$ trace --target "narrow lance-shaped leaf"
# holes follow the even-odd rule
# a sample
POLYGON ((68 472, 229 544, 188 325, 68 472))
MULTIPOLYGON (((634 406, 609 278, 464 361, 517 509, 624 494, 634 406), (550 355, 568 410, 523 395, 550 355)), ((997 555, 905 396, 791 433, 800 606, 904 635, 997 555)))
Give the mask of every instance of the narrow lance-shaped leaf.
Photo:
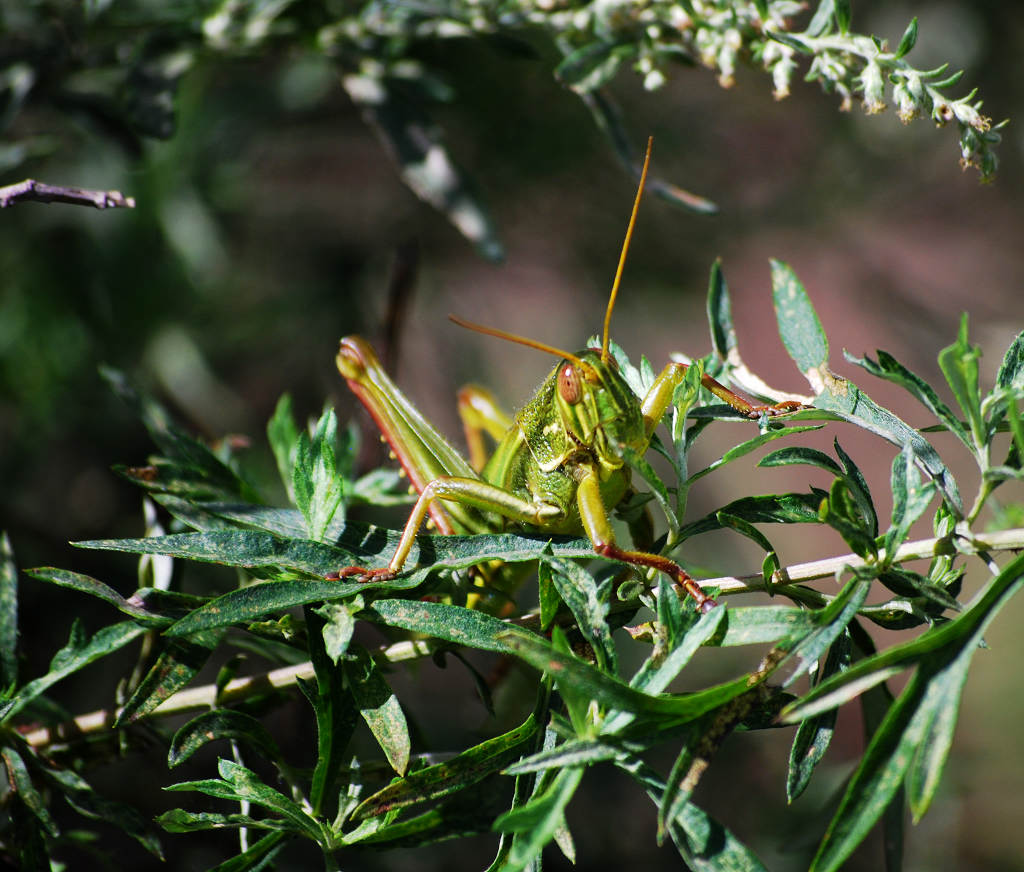
POLYGON ((0 688, 8 688, 15 684, 17 677, 18 603, 17 570, 9 538, 3 530, 0 534, 0 688))
POLYGON ((844 352, 845 359, 865 369, 868 373, 903 387, 934 415, 969 448, 973 448, 970 437, 960 421, 927 382, 902 364, 886 351, 877 350, 878 358, 877 362, 867 357, 860 358, 844 352))
POLYGON ((820 321, 805 290, 790 267, 781 261, 771 260, 771 269, 774 305, 780 335, 791 357, 805 375, 819 370, 827 364, 829 355, 828 342, 820 321))
POLYGON ((28 683, 16 691, 12 698, 0 707, 0 723, 8 720, 30 702, 59 681, 90 663, 119 649, 144 633, 145 629, 130 622, 123 622, 104 627, 91 637, 87 637, 77 619, 72 627, 69 642, 53 657, 47 674, 28 683))
POLYGON ((240 741, 263 754, 269 760, 280 759, 280 754, 276 741, 264 725, 253 716, 241 711, 229 709, 214 709, 197 716, 178 729, 171 741, 168 751, 168 767, 172 768, 186 761, 198 750, 211 741, 224 740, 240 741))
POLYGON ((984 444, 985 436, 984 422, 982 418, 979 382, 979 367, 980 349, 968 343, 968 319, 965 313, 961 319, 957 340, 940 352, 938 359, 940 367, 970 426, 974 442, 974 449, 979 451, 984 444))
POLYGON ((363 650, 358 649, 358 659, 346 659, 344 666, 346 678, 354 697, 360 714, 374 735, 389 763, 398 775, 404 775, 408 767, 411 742, 405 717, 397 698, 388 686, 379 666, 363 650))
POLYGON ((291 397, 286 393, 281 396, 267 425, 267 435, 282 482, 286 490, 289 500, 295 500, 293 477, 299 437, 299 431, 292 409, 291 397))
POLYGON ((153 711, 174 694, 187 685, 205 664, 222 639, 225 630, 220 629, 193 634, 188 637, 167 639, 156 660, 125 704, 115 722, 115 726, 123 726, 136 721, 153 711))

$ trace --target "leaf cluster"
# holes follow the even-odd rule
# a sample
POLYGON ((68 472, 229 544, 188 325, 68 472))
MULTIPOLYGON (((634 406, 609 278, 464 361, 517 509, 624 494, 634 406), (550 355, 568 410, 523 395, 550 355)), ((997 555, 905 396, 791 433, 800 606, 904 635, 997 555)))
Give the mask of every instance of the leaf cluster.
MULTIPOLYGON (((809 407, 785 419, 762 419, 757 436, 743 438, 705 468, 689 470, 690 449, 706 431, 735 428, 728 409, 706 404, 698 377, 703 368, 744 381, 725 279, 716 263, 707 299, 715 356, 699 363, 678 393, 656 448, 667 460, 668 475, 633 457, 666 530, 654 547, 671 556, 692 537, 725 527, 753 541, 764 553, 761 574, 711 581, 725 598, 746 591, 769 591, 776 599, 761 605, 725 605, 699 617, 665 579, 624 577, 616 563, 595 559, 588 540, 511 532, 472 536, 419 536, 407 570, 391 580, 365 583, 330 578, 343 565, 385 566, 398 533, 351 517, 353 507, 390 505, 405 499, 398 474, 385 470, 355 475, 358 438, 328 410, 303 427, 284 397, 266 430, 289 506, 266 502, 228 446, 214 450, 176 425, 158 404, 109 371, 110 385, 138 412, 158 449, 145 465, 119 469, 160 509, 144 538, 81 542, 81 546, 141 555, 139 588, 127 598, 101 580, 55 567, 28 571, 34 579, 101 599, 120 617, 90 636, 78 623, 43 675, 21 682, 16 669, 17 576, 6 539, 0 573, 0 664, 5 690, 0 706, 0 751, 11 787, 5 799, 4 843, 25 869, 47 868, 69 840, 48 808, 58 794, 83 816, 111 821, 159 856, 160 844, 149 820, 97 794, 87 779, 90 756, 73 737, 110 734, 128 738, 142 721, 157 726, 167 713, 194 713, 167 741, 171 769, 212 743, 225 750, 210 777, 167 785, 194 800, 157 818, 167 833, 237 830, 239 851, 217 869, 260 869, 296 839, 316 844, 330 870, 350 851, 411 846, 488 831, 496 834, 495 871, 535 868, 548 844, 576 855, 564 812, 595 766, 615 766, 653 803, 652 834, 673 844, 691 869, 762 869, 755 852, 694 802, 694 789, 731 732, 794 726, 786 790, 791 801, 804 791, 828 751, 841 705, 860 705, 870 738, 812 861, 813 870, 837 870, 880 820, 896 846, 905 802, 918 820, 933 801, 950 748, 964 684, 986 628, 1024 579, 1024 556, 999 564, 994 551, 1024 545, 1023 532, 979 533, 974 524, 997 486, 1020 478, 1024 436, 1019 410, 1024 393, 1024 333, 1014 340, 988 393, 983 392, 965 318, 955 342, 938 357, 958 411, 889 353, 852 361, 872 375, 899 385, 976 460, 981 485, 970 509, 948 465, 927 437, 829 369, 829 344, 805 290, 786 264, 772 262, 773 293, 782 342, 815 391, 809 407), (834 456, 798 443, 768 451, 760 467, 811 466, 832 477, 828 489, 746 496, 693 520, 685 512, 689 485, 768 445, 839 420, 863 429, 892 445, 892 516, 883 519, 856 461, 834 440, 834 456), (530 678, 517 723, 464 748, 431 747, 410 701, 392 688, 394 671, 424 658, 456 660, 471 672, 486 712, 504 687, 483 675, 487 663, 512 664, 530 678), (139 646, 138 662, 105 710, 73 720, 47 697, 50 687, 129 645, 139 646), (783 565, 764 528, 775 523, 828 526, 852 551, 813 571, 783 565), (289 760, 261 715, 299 692, 317 729, 310 760, 289 760), (686 670, 696 651, 761 645, 751 668, 704 686, 686 670), (222 595, 182 593, 182 574, 195 561, 232 567, 236 584, 222 595), (537 565, 538 584, 512 600, 501 580, 537 565), (988 576, 970 601, 959 602, 963 572, 974 561, 988 576), (504 595, 480 600, 473 579, 482 566, 504 595), (936 538, 912 543, 911 530, 930 515, 936 538), (221 665, 215 684, 197 685, 197 675, 208 663, 221 665), (265 665, 257 675, 239 675, 242 654, 265 665), (651 759, 668 746, 676 757, 667 773, 651 759), (914 636, 878 648, 887 630, 909 630, 914 636), (886 683, 905 672, 910 681, 895 699, 886 683), (624 647, 643 652, 639 668, 625 668, 624 647), (994 444, 1008 438, 1006 457, 992 463, 994 444), (825 576, 840 584, 819 590, 806 581, 825 576), (920 573, 902 565, 914 557, 930 559, 920 573), (372 751, 361 750, 358 735, 372 736, 372 751)), ((646 359, 635 366, 616 348, 621 370, 639 394, 655 375, 646 359)))

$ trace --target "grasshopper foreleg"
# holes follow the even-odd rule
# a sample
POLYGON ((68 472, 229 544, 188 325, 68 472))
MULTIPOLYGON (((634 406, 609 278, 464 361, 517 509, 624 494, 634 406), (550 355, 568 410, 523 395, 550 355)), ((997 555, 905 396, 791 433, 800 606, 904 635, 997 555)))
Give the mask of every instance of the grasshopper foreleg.
MULTIPOLYGON (((648 432, 652 434, 670 403, 675 387, 683 381, 688 365, 683 363, 671 362, 666 365, 649 390, 642 403, 642 411, 648 432)), ((789 400, 773 404, 758 405, 750 402, 706 373, 702 378, 702 385, 717 397, 746 417, 755 419, 764 414, 774 416, 793 412, 806 407, 798 401, 789 400)))
POLYGON ((503 489, 479 480, 455 477, 439 477, 429 482, 420 495, 407 521, 395 552, 388 566, 380 569, 367 569, 357 566, 347 567, 327 577, 361 576, 363 581, 385 580, 395 577, 402 569, 411 551, 416 535, 426 519, 435 500, 452 502, 489 512, 493 512, 512 521, 542 527, 565 515, 560 507, 547 503, 537 503, 522 499, 503 489))

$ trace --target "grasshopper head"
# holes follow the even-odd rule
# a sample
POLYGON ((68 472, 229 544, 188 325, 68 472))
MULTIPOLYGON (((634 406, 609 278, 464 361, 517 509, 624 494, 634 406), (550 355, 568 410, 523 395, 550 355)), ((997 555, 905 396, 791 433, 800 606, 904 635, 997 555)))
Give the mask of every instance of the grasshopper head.
POLYGON ((640 453, 644 450, 647 440, 640 406, 635 395, 619 371, 618 366, 612 357, 603 358, 601 349, 586 349, 563 361, 558 367, 555 400, 563 426, 575 443, 592 451, 602 466, 614 469, 623 465, 625 448, 640 453))

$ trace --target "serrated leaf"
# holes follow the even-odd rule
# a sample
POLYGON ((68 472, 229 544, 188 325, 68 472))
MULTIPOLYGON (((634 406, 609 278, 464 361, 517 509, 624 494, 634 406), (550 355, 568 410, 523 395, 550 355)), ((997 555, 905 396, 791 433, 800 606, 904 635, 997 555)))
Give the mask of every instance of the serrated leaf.
POLYGON ((403 776, 408 768, 411 743, 407 722, 397 698, 388 685, 379 666, 364 651, 358 650, 358 659, 346 659, 344 663, 345 675, 361 715, 376 739, 391 766, 399 776, 403 776))
POLYGON ((903 34, 899 44, 895 53, 895 58, 902 58, 912 50, 916 43, 918 32, 918 18, 915 16, 908 25, 903 34))
MULTIPOLYGON (((355 627, 356 623, 353 613, 348 606, 335 603, 328 603, 320 608, 315 610, 325 621, 322 632, 326 654, 336 666, 348 649, 355 627)), ((362 608, 362 598, 351 604, 355 610, 362 608)))
POLYGON ((181 493, 203 499, 240 499, 250 502, 259 502, 252 488, 241 479, 206 445, 177 427, 168 412, 150 396, 139 391, 127 381, 123 373, 108 367, 100 367, 100 373, 119 397, 139 416, 166 462, 158 462, 133 478, 147 488, 181 493))
POLYGON ((327 410, 320 418, 312 435, 305 432, 300 433, 296 445, 292 484, 296 504, 304 517, 309 538, 322 542, 336 513, 343 510, 342 506, 345 484, 337 462, 337 421, 333 410, 327 410))
POLYGON ((914 464, 913 454, 909 446, 905 446, 899 455, 893 461, 891 477, 891 489, 893 497, 892 523, 885 536, 885 547, 887 558, 891 559, 897 549, 906 539, 912 526, 922 515, 934 496, 935 488, 933 481, 923 482, 914 464))
POLYGON ((802 373, 816 372, 827 365, 829 354, 828 342, 820 321, 804 288, 790 267, 781 261, 771 260, 771 272, 774 307, 780 335, 788 352, 802 373))
POLYGON ((340 771, 348 744, 356 728, 358 716, 355 694, 350 682, 345 680, 343 669, 330 662, 324 642, 322 630, 323 623, 315 612, 307 606, 303 610, 307 631, 307 642, 310 660, 314 668, 315 683, 299 679, 298 684, 314 711, 317 737, 316 761, 311 782, 309 796, 314 814, 332 817, 342 799, 339 792, 340 771))
POLYGON ((222 814, 206 812, 195 813, 176 808, 158 816, 154 819, 165 831, 173 833, 189 833, 228 829, 249 828, 280 831, 287 826, 278 819, 256 818, 243 814, 222 814))
POLYGON ((263 754, 269 761, 280 759, 280 752, 273 737, 260 721, 245 712, 229 709, 215 709, 196 716, 178 729, 172 739, 168 751, 168 767, 172 768, 186 761, 200 748, 210 742, 225 739, 240 741, 263 754))

